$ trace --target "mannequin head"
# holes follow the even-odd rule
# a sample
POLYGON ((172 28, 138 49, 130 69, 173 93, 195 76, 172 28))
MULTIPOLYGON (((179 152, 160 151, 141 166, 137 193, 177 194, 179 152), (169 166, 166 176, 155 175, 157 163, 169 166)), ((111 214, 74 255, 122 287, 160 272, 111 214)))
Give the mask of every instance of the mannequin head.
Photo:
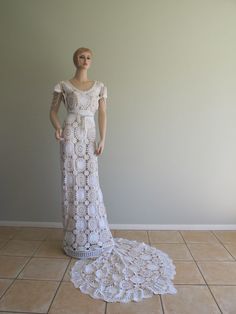
POLYGON ((91 64, 92 58, 93 53, 92 53, 91 49, 83 47, 80 47, 75 51, 73 55, 73 60, 74 64, 78 70, 78 68, 88 69, 89 68, 91 64))

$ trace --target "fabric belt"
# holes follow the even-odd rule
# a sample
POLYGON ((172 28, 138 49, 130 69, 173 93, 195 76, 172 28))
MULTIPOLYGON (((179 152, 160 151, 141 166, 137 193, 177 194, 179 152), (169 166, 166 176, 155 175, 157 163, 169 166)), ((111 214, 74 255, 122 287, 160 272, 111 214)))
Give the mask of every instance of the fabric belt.
POLYGON ((87 137, 87 133, 89 125, 89 123, 92 121, 90 120, 94 121, 94 115, 91 111, 87 110, 81 110, 77 113, 74 114, 76 114, 78 123, 80 124, 82 129, 84 130, 84 141, 87 137))

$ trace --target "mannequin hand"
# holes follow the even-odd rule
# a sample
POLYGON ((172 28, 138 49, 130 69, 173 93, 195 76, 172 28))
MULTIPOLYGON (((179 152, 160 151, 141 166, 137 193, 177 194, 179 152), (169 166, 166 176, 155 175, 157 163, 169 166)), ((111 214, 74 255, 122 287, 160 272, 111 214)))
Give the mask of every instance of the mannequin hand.
POLYGON ((57 141, 61 141, 65 139, 62 137, 62 128, 57 128, 55 132, 55 137, 57 141))
POLYGON ((100 140, 97 147, 95 151, 96 155, 101 155, 103 151, 105 142, 104 140, 100 140))

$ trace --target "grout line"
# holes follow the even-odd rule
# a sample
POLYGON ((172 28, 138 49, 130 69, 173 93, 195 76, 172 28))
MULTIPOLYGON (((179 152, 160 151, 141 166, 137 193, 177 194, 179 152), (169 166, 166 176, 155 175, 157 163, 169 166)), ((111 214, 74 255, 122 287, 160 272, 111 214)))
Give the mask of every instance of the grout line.
POLYGON ((197 266, 197 267, 203 278, 203 279, 205 282, 208 289, 208 290, 212 296, 221 314, 223 314, 217 301, 212 293, 212 292, 209 287, 207 282, 198 264, 198 262, 194 257, 191 251, 188 246, 188 244, 185 240, 181 232, 180 230, 180 232, 186 245, 190 252, 190 254, 191 254, 194 261, 197 266))
MULTIPOLYGON (((236 260, 236 259, 227 248, 226 246, 225 248, 225 244, 227 244, 225 243, 220 240, 214 232, 213 233, 211 229, 211 231, 212 233, 220 244, 226 249, 224 250, 228 250, 227 251, 232 257, 235 262, 236 260)), ((227 243, 228 244, 234 244, 232 243, 227 243)))
POLYGON ((58 287, 56 289, 53 297, 49 305, 47 313, 49 313, 51 307, 53 303, 55 298, 57 295, 59 289, 62 283, 62 279, 59 283, 58 287))
MULTIPOLYGON (((209 230, 218 241, 219 242, 222 244, 223 244, 222 240, 220 240, 220 239, 214 231, 215 230, 209 230)), ((222 231, 221 229, 220 231, 222 231)), ((231 243, 230 241, 229 243, 231 243)), ((217 230, 216 229, 216 231, 217 231, 217 230)))
POLYGON ((223 314, 223 313, 214 295, 212 291, 213 290, 211 290, 209 285, 207 285, 207 287, 215 302, 216 303, 221 314, 223 314))
POLYGON ((5 279, 9 279, 7 280, 13 279, 11 284, 10 284, 4 292, 0 297, 0 300, 2 300, 2 299, 9 289, 11 288, 15 281, 15 278, 3 278, 5 279))
POLYGON ((5 248, 5 246, 13 239, 10 238, 8 239, 4 239, 2 240, 6 240, 6 241, 0 249, 0 251, 5 248))
POLYGON ((65 282, 69 282, 68 281, 63 279, 65 278, 67 272, 70 267, 72 259, 72 256, 69 260, 68 264, 66 268, 62 277, 61 281, 65 282))
POLYGON ((180 230, 180 233, 184 242, 184 243, 186 246, 189 252, 193 259, 193 261, 197 262, 195 261, 197 260, 195 260, 193 255, 189 247, 188 248, 188 244, 184 238, 180 230))
POLYGON ((207 283, 204 276, 203 275, 197 263, 197 262, 194 257, 192 253, 187 244, 187 243, 182 234, 180 230, 180 232, 184 242, 190 253, 192 257, 194 262, 195 262, 195 264, 198 268, 200 272, 200 274, 201 274, 206 285, 207 285, 207 283))
POLYGON ((61 256, 63 257, 53 256, 45 256, 41 255, 43 256, 27 255, 15 255, 5 254, 1 254, 1 253, 0 251, 0 256, 15 257, 24 257, 37 258, 42 259, 40 258, 47 259, 55 259, 59 260, 63 259, 68 260, 70 259, 66 257, 61 256))
MULTIPOLYGON (((47 281, 52 282, 59 282, 62 280, 58 279, 47 279, 31 278, 16 278, 15 281, 17 280, 20 281, 35 281, 44 282, 46 281, 49 282, 47 281)), ((8 278, 3 278, 6 279, 8 278)))
MULTIPOLYGON (((23 267, 19 272, 15 278, 15 280, 18 279, 19 275, 23 272, 26 267, 30 262, 32 260, 33 256, 27 256, 30 258, 28 260, 23 267)), ((24 278, 19 278, 19 280, 22 280, 24 278)))
POLYGON ((160 300, 162 312, 162 314, 165 314, 164 306, 162 298, 162 296, 160 293, 160 300))

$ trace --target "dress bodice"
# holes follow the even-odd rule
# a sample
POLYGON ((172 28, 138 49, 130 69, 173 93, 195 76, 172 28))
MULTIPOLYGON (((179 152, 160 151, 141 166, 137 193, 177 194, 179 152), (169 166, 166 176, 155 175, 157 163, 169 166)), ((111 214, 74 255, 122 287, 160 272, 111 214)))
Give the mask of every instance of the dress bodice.
POLYGON ((61 92, 63 93, 63 101, 65 106, 68 113, 78 113, 82 110, 87 110, 94 114, 97 110, 99 105, 98 100, 103 97, 107 99, 107 87, 103 82, 99 81, 95 81, 93 85, 90 89, 84 91, 79 89, 72 84, 69 80, 64 80, 66 81, 61 81, 54 87, 54 91, 61 92))

